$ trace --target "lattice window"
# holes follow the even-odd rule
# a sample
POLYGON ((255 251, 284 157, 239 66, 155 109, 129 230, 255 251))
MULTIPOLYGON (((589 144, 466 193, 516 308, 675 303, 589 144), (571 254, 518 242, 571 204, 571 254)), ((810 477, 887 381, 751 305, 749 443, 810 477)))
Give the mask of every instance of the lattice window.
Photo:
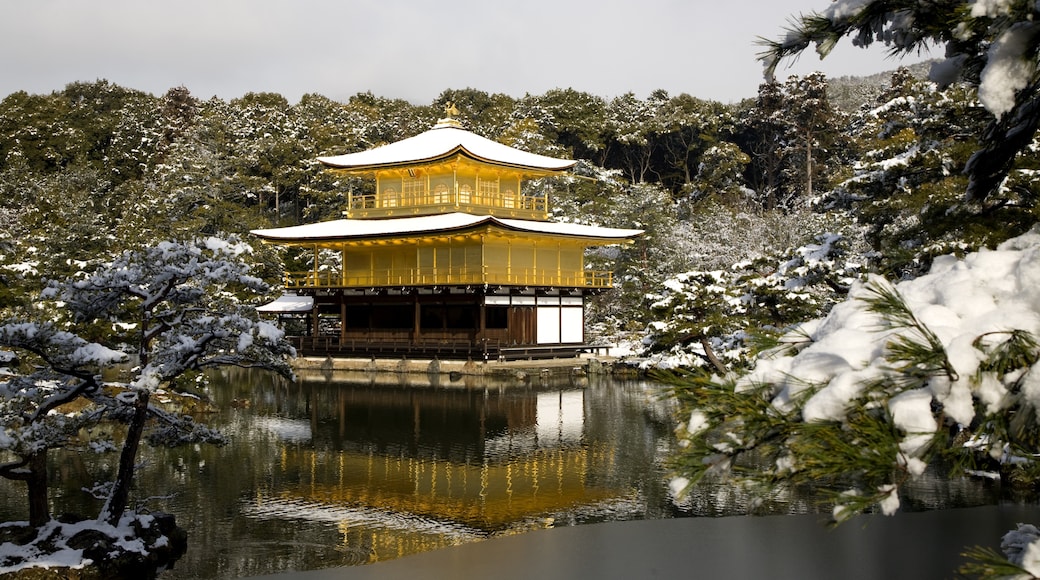
POLYGON ((433 194, 434 198, 433 202, 439 204, 448 203, 450 199, 449 193, 447 185, 443 184, 439 184, 434 188, 434 192, 433 194))
POLYGON ((404 201, 405 199, 407 203, 416 204, 420 203, 422 197, 425 192, 425 180, 422 178, 404 178, 402 184, 402 190, 404 201))
POLYGON ((494 204, 499 192, 499 185, 497 180, 482 180, 478 180, 478 197, 483 200, 485 204, 494 204))
POLYGON ((392 188, 385 188, 382 195, 383 199, 383 203, 384 207, 397 207, 399 202, 399 196, 396 189, 392 188))

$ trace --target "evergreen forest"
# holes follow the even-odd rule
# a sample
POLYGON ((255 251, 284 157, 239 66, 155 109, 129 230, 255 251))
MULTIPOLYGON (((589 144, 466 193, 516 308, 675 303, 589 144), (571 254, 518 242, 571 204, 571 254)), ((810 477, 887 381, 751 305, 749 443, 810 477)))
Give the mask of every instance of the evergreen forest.
POLYGON ((251 93, 235 100, 201 99, 179 86, 158 97, 104 81, 72 83, 46 96, 15 92, 0 102, 0 307, 8 315, 29 306, 46 281, 90 271, 123 251, 159 241, 210 235, 240 235, 254 244, 257 273, 277 287, 282 269, 298 258, 247 239, 248 230, 340 218, 346 192, 374 187, 362 180, 342 180, 323 170, 315 157, 359 151, 412 136, 431 127, 449 102, 456 104, 466 129, 517 148, 580 161, 572 175, 532 183, 552 200, 556 220, 646 229, 635 245, 590 255, 590 264, 615 269, 618 288, 597 302, 587 335, 602 343, 627 344, 633 356, 678 353, 686 366, 746 364, 751 334, 818 316, 842 296, 851 279, 870 270, 897 279, 925 272, 932 256, 986 247, 1023 232, 1035 221, 1036 191, 1029 159, 1022 159, 998 198, 984 203, 965 203, 962 169, 989 119, 969 87, 938 89, 904 67, 871 84, 855 78, 829 82, 821 73, 761 85, 758 96, 731 105, 656 91, 643 100, 630 93, 610 100, 569 88, 516 98, 472 89, 446 90, 428 106, 361 93, 342 103, 311 93, 293 105, 278 94, 251 93), (800 250, 826 239, 825 259, 790 267, 800 250), (725 296, 750 294, 753 308, 735 308, 725 296), (688 287, 680 298, 660 299, 678 282, 688 287), (791 277, 803 280, 799 293, 790 293, 791 277))
MULTIPOLYGON (((679 414, 672 490, 677 498, 705 478, 731 478, 752 506, 803 486, 831 503, 835 522, 868 510, 892 514, 911 501, 906 485, 929 470, 950 477, 982 477, 1007 485, 1017 499, 1036 500, 1040 475, 1040 172, 1036 135, 1040 124, 1040 35, 1033 2, 845 1, 795 20, 778 42, 764 41, 767 72, 813 45, 823 56, 846 35, 862 46, 881 41, 896 55, 919 53, 928 43, 945 45, 945 59, 930 67, 900 68, 877 79, 828 79, 819 73, 765 82, 743 102, 723 103, 659 91, 606 98, 568 87, 516 97, 469 88, 445 90, 427 105, 361 92, 342 102, 311 93, 294 103, 272 92, 209 100, 177 86, 158 96, 103 81, 73 82, 49 95, 14 92, 0 102, 0 344, 30 356, 0 350, 5 424, 0 446, 18 457, 0 467, 0 475, 28 482, 31 525, 47 524, 46 453, 77 440, 82 426, 113 418, 130 426, 100 520, 118 524, 127 506, 138 443, 146 438, 164 444, 218 440, 217 433, 157 410, 148 400, 162 385, 190 394, 205 367, 254 364, 290 375, 282 334, 251 308, 280 294, 282 271, 302 269, 306 256, 258 243, 249 230, 339 219, 349 192, 370 193, 373 183, 324 171, 317 157, 362 151, 422 133, 454 106, 465 129, 533 153, 578 160, 569 174, 531 182, 529 194, 549 197, 554 220, 646 231, 630 245, 595 249, 585 259, 589 268, 614 271, 615 286, 591 302, 585 340, 613 347, 612 355, 672 383, 679 414), (138 364, 113 397, 96 370, 136 357, 138 364), (52 410, 84 397, 97 406, 66 416, 52 410)), ((1008 543, 1030 548, 976 553, 979 575, 1025 571, 1040 578, 1040 530, 1021 525, 1008 543)))

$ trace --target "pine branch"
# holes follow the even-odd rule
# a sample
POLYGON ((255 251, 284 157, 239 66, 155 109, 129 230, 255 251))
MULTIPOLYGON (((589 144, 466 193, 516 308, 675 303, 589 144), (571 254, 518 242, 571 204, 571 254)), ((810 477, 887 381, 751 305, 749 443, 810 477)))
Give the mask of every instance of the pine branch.
POLYGON ((844 422, 823 422, 801 423, 790 443, 791 451, 797 461, 795 476, 798 480, 834 488, 841 488, 853 485, 874 489, 885 483, 901 483, 904 478, 895 476, 896 465, 895 460, 901 453, 899 443, 902 437, 893 424, 880 413, 863 409, 866 405, 860 404, 856 409, 850 412, 844 422))
POLYGON ((979 365, 979 373, 986 372, 995 372, 999 377, 1016 370, 1030 367, 1040 360, 1040 344, 1030 332, 1022 329, 1015 329, 1008 331, 997 331, 985 333, 977 337, 973 342, 973 347, 983 352, 988 352, 988 357, 979 365), (999 335, 1007 335, 1006 339, 991 347, 987 346, 987 339, 999 335))
POLYGON ((1036 578, 1026 570, 1013 564, 1002 554, 992 548, 975 546, 960 554, 971 561, 962 565, 957 571, 960 575, 971 578, 1036 578))
POLYGON ((859 298, 867 303, 867 310, 880 316, 883 330, 910 330, 911 334, 900 334, 888 342, 886 346, 888 361, 896 365, 893 369, 902 374, 929 376, 944 375, 951 381, 957 381, 960 377, 950 362, 944 346, 938 336, 919 320, 894 287, 880 277, 874 277, 864 286, 868 296, 859 298))

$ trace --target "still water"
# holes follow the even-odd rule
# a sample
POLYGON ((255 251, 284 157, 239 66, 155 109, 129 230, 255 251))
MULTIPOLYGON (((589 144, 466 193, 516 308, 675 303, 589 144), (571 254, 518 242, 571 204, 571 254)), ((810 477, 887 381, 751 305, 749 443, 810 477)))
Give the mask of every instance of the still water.
MULTIPOLYGON (((189 533, 189 551, 161 579, 228 578, 372 563, 439 548, 538 529, 605 521, 746 513, 747 505, 739 491, 723 485, 706 486, 678 502, 669 494, 666 461, 675 450, 673 409, 661 384, 590 376, 498 381, 485 377, 463 377, 455 382, 439 375, 316 373, 291 383, 268 374, 232 369, 213 375, 208 391, 213 407, 199 419, 219 428, 230 438, 227 446, 192 446, 171 450, 144 448, 135 493, 147 509, 171 512, 189 533)), ((97 506, 81 490, 100 468, 83 455, 69 455, 56 468, 55 512, 97 513, 97 506)), ((915 492, 917 500, 933 506, 987 504, 993 499, 984 483, 925 480, 915 492)), ((21 488, 4 481, 0 519, 24 519, 21 488)), ((784 513, 813 511, 813 503, 779 496, 772 510, 784 513)))
MULTIPOLYGON (((266 373, 231 369, 212 375, 208 392, 213 408, 198 419, 221 430, 230 438, 227 446, 189 446, 171 450, 143 447, 135 495, 148 510, 172 512, 189 534, 189 550, 162 578, 228 578, 378 562, 437 548, 548 527, 611 520, 671 517, 682 512, 669 501, 664 462, 672 448, 673 415, 662 386, 647 382, 617 382, 601 377, 561 377, 503 381, 467 376, 453 382, 444 375, 315 373, 292 383, 266 373)), ((96 513, 97 505, 82 491, 106 466, 93 465, 93 456, 69 455, 56 462, 54 512, 96 513)), ((3 481, 0 520, 25 520, 23 488, 17 484, 3 481)))

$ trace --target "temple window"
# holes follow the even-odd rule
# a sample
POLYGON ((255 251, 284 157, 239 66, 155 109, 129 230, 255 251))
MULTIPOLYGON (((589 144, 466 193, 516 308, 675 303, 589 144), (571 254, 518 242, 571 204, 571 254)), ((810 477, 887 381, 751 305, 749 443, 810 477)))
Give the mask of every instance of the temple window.
POLYGON ((498 197, 499 187, 497 180, 490 180, 478 179, 478 198, 481 203, 488 205, 495 205, 494 201, 498 197))
POLYGON ((420 204, 425 193, 425 187, 426 183, 423 178, 416 177, 414 178, 404 178, 402 181, 402 190, 405 204, 410 205, 415 205, 420 204))
POLYGON ((462 184, 459 189, 459 204, 468 204, 472 203, 472 187, 468 184, 462 184))
POLYGON ((447 185, 442 183, 435 186, 433 192, 433 202, 437 204, 441 204, 448 203, 450 199, 449 193, 447 185))
POLYGON ((397 190, 391 187, 384 189, 383 194, 383 207, 397 207, 399 202, 399 196, 397 190))

